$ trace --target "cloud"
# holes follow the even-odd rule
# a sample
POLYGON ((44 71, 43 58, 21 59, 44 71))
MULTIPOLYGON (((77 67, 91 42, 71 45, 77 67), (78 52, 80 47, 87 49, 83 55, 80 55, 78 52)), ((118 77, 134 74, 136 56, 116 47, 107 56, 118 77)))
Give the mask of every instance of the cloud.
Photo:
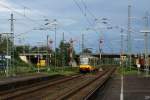
POLYGON ((33 9, 31 10, 27 8, 22 7, 24 6, 19 6, 19 5, 14 3, 7 0, 1 0, 0 3, 0 12, 5 13, 9 13, 7 12, 11 13, 10 12, 16 13, 15 14, 24 17, 22 16, 26 15, 30 17, 34 17, 35 18, 34 14, 35 16, 36 14, 36 18, 38 13, 39 15, 42 14, 43 14, 43 13, 36 9, 33 9))
POLYGON ((0 3, 0 12, 7 12, 11 10, 9 9, 13 7, 12 6, 9 2, 6 1, 8 0, 1 0, 0 3))
MULTIPOLYGON (((17 33, 21 33, 32 28, 45 24, 44 19, 57 19, 60 24, 60 28, 57 29, 57 32, 60 33, 65 32, 66 36, 67 37, 64 38, 69 39, 76 36, 81 36, 80 34, 87 28, 95 28, 99 31, 100 30, 102 30, 104 34, 105 40, 106 41, 118 40, 119 37, 120 39, 120 30, 109 30, 99 29, 106 27, 102 24, 90 25, 89 24, 86 17, 82 14, 80 10, 77 6, 73 1, 74 0, 43 0, 45 1, 39 0, 0 0, 0 13, 1 13, 0 17, 6 18, 7 23, 2 21, 1 20, 0 31, 4 31, 9 30, 10 23, 8 20, 10 17, 10 13, 12 9, 14 13, 14 18, 16 19, 15 24, 15 32, 17 33), (25 13, 24 11, 24 7, 28 7, 25 9, 25 13), (25 14, 26 17, 24 17, 24 12, 25 14)), ((127 11, 128 3, 126 0, 83 0, 86 3, 87 7, 92 13, 96 17, 105 17, 110 18, 113 26, 117 26, 121 25, 123 27, 127 28, 127 19, 128 15, 127 11)), ((149 5, 150 1, 148 0, 136 1, 138 0, 132 0, 132 8, 131 15, 133 16, 140 17, 144 16, 145 10, 150 9, 149 5)), ((35 31, 28 32, 30 33, 29 35, 30 43, 32 43, 39 40, 40 38, 40 33, 48 33, 52 34, 52 38, 54 37, 53 32, 37 31, 33 30, 35 31), (33 37, 37 39, 32 39, 33 37)), ((85 39, 86 40, 90 40, 84 45, 91 46, 90 44, 96 43, 96 42, 99 37, 99 34, 92 30, 91 30, 85 39)), ((132 20, 132 28, 136 30, 140 30, 143 26, 143 22, 142 21, 138 21, 132 20)), ((81 0, 76 0, 80 5, 82 9, 86 12, 89 21, 93 23, 94 17, 87 11, 86 11, 84 6, 81 1, 81 0)), ((106 43, 104 48, 106 49, 110 49, 110 43, 106 43)), ((117 44, 118 44, 119 47, 119 43, 117 43, 116 42, 116 46, 112 46, 117 49, 116 50, 118 49, 117 44)), ((59 40, 63 37, 58 35, 58 40, 59 40)), ((97 48, 97 44, 96 44, 92 46, 94 47, 92 48, 97 48)), ((142 37, 139 34, 138 35, 138 37, 142 37)), ((125 29, 124 33, 124 35, 126 31, 125 29)))
POLYGON ((62 27, 66 27, 77 23, 78 21, 74 19, 68 18, 62 18, 64 19, 60 19, 59 22, 60 23, 62 27))

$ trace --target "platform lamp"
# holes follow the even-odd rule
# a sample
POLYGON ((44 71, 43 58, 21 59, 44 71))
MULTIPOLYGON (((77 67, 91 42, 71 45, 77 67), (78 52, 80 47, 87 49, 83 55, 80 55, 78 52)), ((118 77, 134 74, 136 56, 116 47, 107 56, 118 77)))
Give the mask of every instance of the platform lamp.
MULTIPOLYGON (((53 26, 55 34, 55 56, 54 54, 55 58, 55 63, 54 70, 56 67, 56 44, 57 38, 56 33, 57 35, 57 29, 58 23, 57 19, 55 19, 51 22, 50 23, 48 19, 46 19, 44 20, 48 22, 44 25, 52 25, 50 27, 52 27, 53 26)), ((50 28, 50 29, 51 29, 52 28, 50 28)))

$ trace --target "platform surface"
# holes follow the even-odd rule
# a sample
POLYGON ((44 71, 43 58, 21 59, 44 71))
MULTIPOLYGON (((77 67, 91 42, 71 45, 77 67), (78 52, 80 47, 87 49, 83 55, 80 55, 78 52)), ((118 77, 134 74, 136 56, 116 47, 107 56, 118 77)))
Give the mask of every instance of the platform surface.
POLYGON ((0 85, 13 83, 16 82, 27 80, 32 79, 39 77, 44 77, 48 76, 48 75, 41 73, 34 73, 36 74, 32 74, 21 76, 7 77, 9 78, 0 79, 0 85))
MULTIPOLYGON (((123 100, 150 100, 150 77, 147 77, 139 75, 126 75, 125 77, 124 75, 123 82, 123 100)), ((117 75, 113 75, 111 79, 105 84, 104 88, 103 88, 100 90, 98 92, 95 100, 121 100, 120 96, 121 88, 121 76, 117 75)))

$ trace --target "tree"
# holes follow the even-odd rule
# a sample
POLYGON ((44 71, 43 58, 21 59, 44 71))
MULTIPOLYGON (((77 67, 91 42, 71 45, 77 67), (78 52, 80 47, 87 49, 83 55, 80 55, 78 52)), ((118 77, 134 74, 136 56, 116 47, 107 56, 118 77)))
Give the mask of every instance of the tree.
POLYGON ((12 43, 10 35, 8 35, 6 36, 1 34, 0 37, 0 53, 6 54, 7 52, 7 40, 8 42, 8 50, 10 54, 10 50, 12 49, 12 43))
MULTIPOLYGON (((7 37, 4 37, 0 36, 1 40, 0 38, 0 53, 2 53, 6 54, 7 48, 7 37)), ((9 42, 11 41, 9 40, 8 40, 9 42)))
MULTIPOLYGON (((61 63, 62 65, 69 65, 69 61, 70 61, 69 49, 71 45, 70 44, 69 42, 64 42, 62 41, 60 42, 59 49, 60 49, 60 57, 61 57, 61 63)), ((75 54, 75 52, 73 52, 73 58, 75 54)), ((74 50, 73 50, 74 51, 74 50)))

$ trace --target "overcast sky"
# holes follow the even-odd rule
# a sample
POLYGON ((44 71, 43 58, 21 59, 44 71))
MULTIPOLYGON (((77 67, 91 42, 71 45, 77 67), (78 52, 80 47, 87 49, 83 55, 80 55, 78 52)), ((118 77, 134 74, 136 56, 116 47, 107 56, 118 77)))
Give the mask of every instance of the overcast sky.
MULTIPOLYGON (((132 18, 131 21, 132 33, 132 52, 143 52, 144 41, 143 40, 143 35, 138 32, 144 28, 144 22, 142 18, 145 16, 145 12, 150 12, 150 0, 0 0, 0 33, 6 32, 10 32, 10 22, 7 20, 10 19, 10 14, 13 12, 15 20, 14 24, 15 28, 15 45, 22 44, 39 45, 39 42, 44 42, 40 44, 46 45, 46 35, 49 35, 54 42, 54 29, 40 30, 34 30, 45 27, 49 27, 53 28, 49 23, 49 26, 45 26, 46 21, 43 20, 48 19, 50 24, 55 19, 57 19, 57 46, 62 38, 63 31, 65 35, 65 40, 68 41, 72 38, 75 42, 74 43, 75 48, 79 53, 80 49, 81 39, 81 34, 85 34, 85 40, 84 38, 86 48, 93 48, 94 52, 98 51, 99 40, 100 38, 104 41, 103 44, 103 52, 116 53, 120 53, 120 28, 124 29, 123 33, 124 35, 124 49, 126 49, 127 20, 128 14, 128 5, 130 4, 132 5, 131 10, 131 14, 132 18), (104 24, 102 20, 100 19, 107 18, 107 24, 104 24), (114 27, 108 31, 107 27, 114 27), (18 40, 22 38, 22 41, 18 40)), ((150 40, 150 35, 149 38, 150 40)))

